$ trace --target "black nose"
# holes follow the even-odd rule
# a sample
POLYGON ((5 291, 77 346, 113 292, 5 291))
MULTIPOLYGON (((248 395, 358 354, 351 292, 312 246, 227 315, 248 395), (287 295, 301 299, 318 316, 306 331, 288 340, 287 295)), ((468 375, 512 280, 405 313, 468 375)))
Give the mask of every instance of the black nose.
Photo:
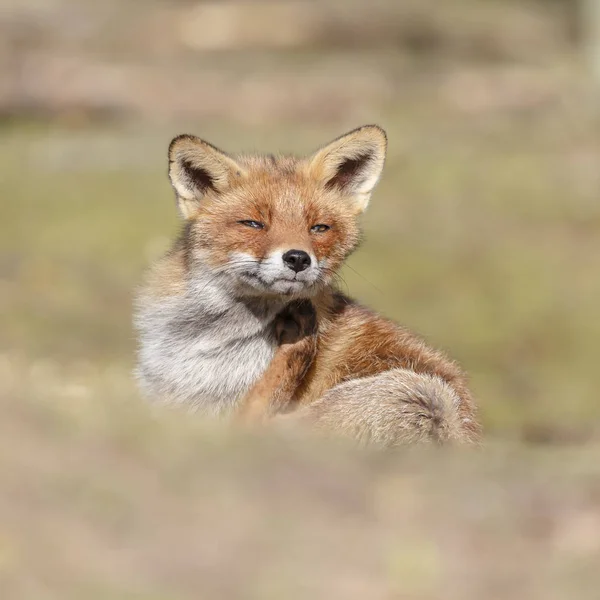
POLYGON ((311 259, 309 255, 305 251, 299 250, 289 250, 283 254, 282 258, 284 263, 295 272, 299 272, 304 270, 308 268, 311 263, 311 259))

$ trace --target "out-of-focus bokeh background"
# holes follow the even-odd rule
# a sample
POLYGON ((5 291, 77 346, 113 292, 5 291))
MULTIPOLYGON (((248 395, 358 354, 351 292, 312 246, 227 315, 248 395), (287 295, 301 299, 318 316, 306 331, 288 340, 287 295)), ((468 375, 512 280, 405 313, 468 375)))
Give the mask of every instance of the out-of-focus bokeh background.
POLYGON ((596 0, 289 0, 272 1, 132 0, 0 0, 0 597, 13 599, 192 599, 202 598, 511 599, 598 598, 600 555, 600 89, 600 2, 596 0), (390 141, 387 169, 365 219, 366 243, 350 260, 343 278, 345 291, 418 331, 458 359, 471 374, 490 447, 478 455, 371 455, 317 441, 232 436, 187 415, 155 413, 139 398, 130 376, 135 344, 130 322, 132 296, 144 267, 166 249, 179 224, 166 174, 166 147, 175 133, 192 132, 227 150, 307 152, 351 128, 374 121, 385 127, 390 141))

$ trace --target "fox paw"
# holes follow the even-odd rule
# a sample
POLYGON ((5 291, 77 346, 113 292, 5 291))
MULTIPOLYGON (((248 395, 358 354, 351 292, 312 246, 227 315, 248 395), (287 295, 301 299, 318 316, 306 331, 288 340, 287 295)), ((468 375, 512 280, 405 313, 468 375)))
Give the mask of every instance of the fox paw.
POLYGON ((277 340, 280 345, 287 344, 294 344, 304 339, 312 336, 316 333, 317 325, 315 308, 309 300, 299 300, 291 303, 275 318, 275 333, 277 340))

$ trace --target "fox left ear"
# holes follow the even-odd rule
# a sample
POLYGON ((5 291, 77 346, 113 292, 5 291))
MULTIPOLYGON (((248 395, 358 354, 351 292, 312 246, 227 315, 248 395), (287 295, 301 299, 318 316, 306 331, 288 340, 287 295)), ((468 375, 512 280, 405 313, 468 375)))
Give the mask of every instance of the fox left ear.
POLYGON ((193 218, 205 197, 209 195, 219 195, 227 190, 234 179, 241 177, 244 173, 242 168, 234 159, 215 147, 201 139, 191 135, 180 135, 173 139, 169 148, 169 177, 176 194, 179 211, 185 219, 193 218))
POLYGON ((387 138, 384 130, 377 125, 367 125, 354 130, 338 138, 315 153, 309 160, 309 169, 311 176, 323 181, 326 187, 335 188, 355 201, 358 213, 366 209, 372 192, 380 177, 384 165, 387 146, 387 138))

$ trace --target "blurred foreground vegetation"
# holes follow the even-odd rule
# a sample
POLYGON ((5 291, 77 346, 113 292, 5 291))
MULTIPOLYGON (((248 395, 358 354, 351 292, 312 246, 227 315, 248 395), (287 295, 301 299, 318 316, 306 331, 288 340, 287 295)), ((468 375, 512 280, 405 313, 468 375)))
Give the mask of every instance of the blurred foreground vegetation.
POLYGON ((0 594, 6 600, 177 600, 218 599, 413 600, 552 600, 597 598, 600 551, 600 476, 597 445, 576 449, 531 448, 491 444, 484 453, 412 452, 393 454, 366 453, 317 440, 234 435, 180 414, 159 412, 151 416, 130 388, 126 375, 87 364, 72 365, 68 371, 47 362, 2 361, 0 365, 0 594))
POLYGON ((104 4, 58 0, 51 4, 0 0, 0 466, 0 598, 178 600, 203 598, 456 599, 467 600, 597 598, 600 551, 600 476, 597 457, 600 438, 600 319, 600 201, 600 94, 577 50, 573 2, 546 1, 353 2, 356 14, 335 1, 300 4, 270 15, 291 27, 264 27, 268 2, 230 3, 195 2, 104 4), (339 285, 355 297, 418 331, 459 360, 470 373, 486 429, 487 449, 478 455, 426 453, 369 454, 324 441, 233 434, 191 416, 154 410, 139 398, 130 376, 135 343, 130 325, 132 295, 144 267, 166 249, 179 224, 166 174, 166 147, 175 133, 194 132, 224 149, 307 152, 352 127, 376 121, 389 132, 389 161, 365 219, 366 241, 343 272, 339 285), (234 11, 236 27, 217 27, 222 10, 234 11))

